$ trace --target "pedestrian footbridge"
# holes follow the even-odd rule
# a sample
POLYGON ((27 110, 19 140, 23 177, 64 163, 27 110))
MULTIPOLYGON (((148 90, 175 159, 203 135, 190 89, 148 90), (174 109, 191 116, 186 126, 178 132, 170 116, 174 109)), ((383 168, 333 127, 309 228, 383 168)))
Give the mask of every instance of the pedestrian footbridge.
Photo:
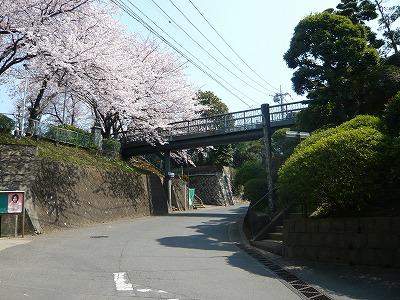
POLYGON ((264 104, 259 108, 213 116, 182 121, 170 124, 170 128, 162 133, 164 144, 151 144, 141 140, 134 134, 125 136, 122 144, 121 151, 122 156, 126 158, 136 155, 140 155, 159 152, 167 152, 177 150, 187 149, 256 140, 264 137, 266 133, 266 129, 270 133, 278 128, 289 127, 294 125, 296 114, 300 111, 308 106, 308 101, 302 101, 271 106, 264 104))

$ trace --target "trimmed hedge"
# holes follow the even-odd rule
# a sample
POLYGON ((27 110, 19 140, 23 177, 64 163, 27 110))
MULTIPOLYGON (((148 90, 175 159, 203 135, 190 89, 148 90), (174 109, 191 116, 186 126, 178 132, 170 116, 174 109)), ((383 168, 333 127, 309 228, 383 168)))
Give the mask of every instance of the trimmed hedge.
POLYGON ((375 201, 382 188, 381 172, 377 172, 384 161, 384 156, 388 146, 388 142, 385 136, 377 129, 382 127, 379 118, 368 116, 359 116, 337 127, 317 132, 300 144, 279 171, 278 183, 279 205, 283 207, 294 201, 300 203, 308 213, 312 213, 318 209, 320 213, 331 216, 356 214, 375 201))

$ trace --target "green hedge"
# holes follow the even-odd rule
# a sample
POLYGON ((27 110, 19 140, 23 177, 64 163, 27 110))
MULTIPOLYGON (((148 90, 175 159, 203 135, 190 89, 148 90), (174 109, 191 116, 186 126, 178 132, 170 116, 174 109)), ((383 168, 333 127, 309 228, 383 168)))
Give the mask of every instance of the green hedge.
POLYGON ((0 114, 0 132, 3 133, 10 133, 13 129, 15 125, 15 122, 10 118, 2 114, 0 114))
MULTIPOLYGON (((264 178, 255 178, 257 179, 252 179, 246 182, 244 186, 243 198, 253 203, 257 202, 259 200, 264 196, 265 196, 268 191, 268 183, 266 179, 264 178)), ((267 206, 268 200, 266 196, 263 202, 262 200, 258 206, 257 204, 257 210, 265 210, 260 207, 261 206, 267 206)))
POLYGON ((381 184, 382 180, 381 173, 377 171, 382 165, 388 144, 387 139, 377 128, 381 127, 380 119, 369 116, 359 116, 337 127, 315 133, 298 146, 279 171, 278 185, 279 205, 283 207, 294 201, 299 202, 309 214, 318 209, 320 213, 333 216, 352 214, 362 211, 366 206, 377 200, 377 196, 382 188, 381 184))

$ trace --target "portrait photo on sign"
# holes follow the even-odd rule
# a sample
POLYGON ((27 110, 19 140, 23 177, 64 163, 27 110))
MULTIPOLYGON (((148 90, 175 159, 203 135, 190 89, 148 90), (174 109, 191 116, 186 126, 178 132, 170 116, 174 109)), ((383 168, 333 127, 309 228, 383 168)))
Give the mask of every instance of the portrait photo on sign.
POLYGON ((24 197, 23 193, 9 193, 8 196, 8 213, 22 213, 24 197))

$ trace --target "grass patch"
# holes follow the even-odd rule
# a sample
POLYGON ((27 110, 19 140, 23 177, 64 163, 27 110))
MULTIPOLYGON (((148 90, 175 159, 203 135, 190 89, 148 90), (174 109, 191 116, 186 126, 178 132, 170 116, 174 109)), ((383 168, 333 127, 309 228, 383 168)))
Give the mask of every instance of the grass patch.
POLYGON ((153 170, 139 166, 128 161, 124 161, 117 158, 115 159, 111 159, 104 156, 98 151, 91 149, 85 149, 67 145, 57 144, 53 142, 44 140, 37 140, 30 137, 16 138, 8 134, 0 133, 0 144, 11 145, 29 145, 38 147, 38 155, 39 157, 54 161, 59 161, 69 163, 80 166, 97 168, 107 170, 118 170, 130 173, 151 174, 153 170))

